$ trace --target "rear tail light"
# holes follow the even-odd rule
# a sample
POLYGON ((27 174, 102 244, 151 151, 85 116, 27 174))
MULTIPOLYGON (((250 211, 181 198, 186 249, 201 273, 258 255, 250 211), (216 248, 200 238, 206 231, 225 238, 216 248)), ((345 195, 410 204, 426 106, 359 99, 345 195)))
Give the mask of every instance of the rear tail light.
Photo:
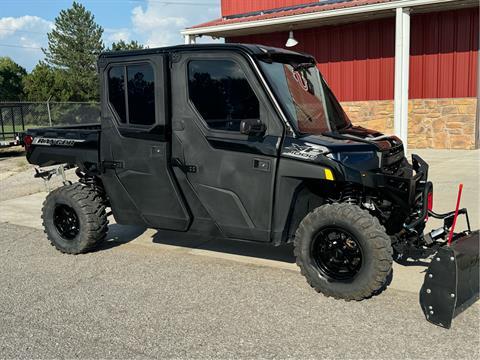
POLYGON ((433 210, 433 192, 429 192, 427 196, 427 208, 429 211, 433 210))
POLYGON ((432 211, 433 209, 433 192, 429 192, 427 196, 427 213, 425 217, 425 221, 429 220, 428 219, 428 212, 432 211))
POLYGON ((29 151, 30 148, 32 143, 33 143, 33 137, 29 135, 25 135, 23 138, 23 144, 25 148, 26 151, 29 151))

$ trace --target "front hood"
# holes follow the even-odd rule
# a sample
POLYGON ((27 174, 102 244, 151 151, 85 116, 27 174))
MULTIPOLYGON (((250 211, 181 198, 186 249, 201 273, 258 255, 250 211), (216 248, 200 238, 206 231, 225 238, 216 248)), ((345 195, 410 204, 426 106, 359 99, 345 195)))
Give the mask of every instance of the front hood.
POLYGON ((287 137, 284 142, 282 152, 282 156, 303 160, 316 162, 326 155, 341 152, 378 152, 377 146, 348 139, 336 139, 321 135, 309 135, 296 138, 287 137))
POLYGON ((364 141, 373 143, 379 150, 384 151, 394 148, 403 147, 402 141, 397 137, 393 135, 385 135, 377 131, 369 129, 364 128, 360 126, 352 126, 348 128, 340 131, 339 130, 338 135, 343 136, 350 137, 354 137, 359 139, 359 141, 364 141))
POLYGON ((383 166, 389 166, 399 162, 404 158, 403 145, 400 139, 394 136, 385 136, 375 131, 359 127, 352 127, 341 132, 321 135, 308 135, 297 138, 286 138, 282 150, 282 156, 311 162, 322 163, 326 161, 334 161, 340 165, 358 170, 370 170, 377 169, 383 166))

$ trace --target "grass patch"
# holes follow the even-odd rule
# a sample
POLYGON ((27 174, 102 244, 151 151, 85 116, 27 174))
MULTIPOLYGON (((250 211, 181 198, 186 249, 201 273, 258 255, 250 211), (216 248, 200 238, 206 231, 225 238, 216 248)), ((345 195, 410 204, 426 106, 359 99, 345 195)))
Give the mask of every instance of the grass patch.
POLYGON ((29 129, 43 127, 47 126, 49 125, 27 124, 26 124, 24 130, 21 125, 15 125, 15 129, 12 124, 4 124, 3 127, 3 131, 2 133, 2 128, 0 128, 0 138, 2 141, 5 137, 5 140, 14 138, 15 134, 16 134, 20 133, 29 129))

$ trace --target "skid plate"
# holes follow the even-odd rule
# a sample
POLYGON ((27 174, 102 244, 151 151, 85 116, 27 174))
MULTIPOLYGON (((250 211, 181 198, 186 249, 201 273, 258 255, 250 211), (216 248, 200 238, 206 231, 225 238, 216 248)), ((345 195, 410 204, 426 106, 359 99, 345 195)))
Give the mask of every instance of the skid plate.
POLYGON ((440 248, 433 258, 429 267, 425 275, 425 280, 420 292, 420 303, 427 320, 435 324, 450 329, 453 318, 463 311, 476 301, 479 297, 479 229, 455 240, 451 245, 440 248))

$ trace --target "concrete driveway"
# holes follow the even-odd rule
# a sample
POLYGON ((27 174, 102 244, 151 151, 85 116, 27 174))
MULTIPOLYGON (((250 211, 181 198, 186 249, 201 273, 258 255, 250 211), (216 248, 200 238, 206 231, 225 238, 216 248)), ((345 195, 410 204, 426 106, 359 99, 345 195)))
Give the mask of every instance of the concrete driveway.
MULTIPOLYGON (((310 358, 479 358, 480 307, 477 303, 454 319, 453 329, 447 330, 429 324, 424 318, 418 303, 418 291, 423 279, 423 267, 394 266, 394 280, 388 289, 378 296, 362 302, 348 302, 332 300, 316 293, 308 286, 294 264, 291 247, 274 248, 266 245, 188 237, 174 233, 112 224, 106 244, 97 252, 76 256, 63 255, 52 248, 41 230, 39 214, 44 192, 25 196, 0 202, 0 358, 34 357, 43 358, 64 357, 97 358, 310 358)), ((469 206, 474 224, 478 229, 478 152, 445 152, 441 157, 427 152, 420 154, 432 164, 431 176, 435 182, 435 204, 438 211, 446 211, 454 206, 457 181, 464 181, 466 197, 463 205, 469 206)))

